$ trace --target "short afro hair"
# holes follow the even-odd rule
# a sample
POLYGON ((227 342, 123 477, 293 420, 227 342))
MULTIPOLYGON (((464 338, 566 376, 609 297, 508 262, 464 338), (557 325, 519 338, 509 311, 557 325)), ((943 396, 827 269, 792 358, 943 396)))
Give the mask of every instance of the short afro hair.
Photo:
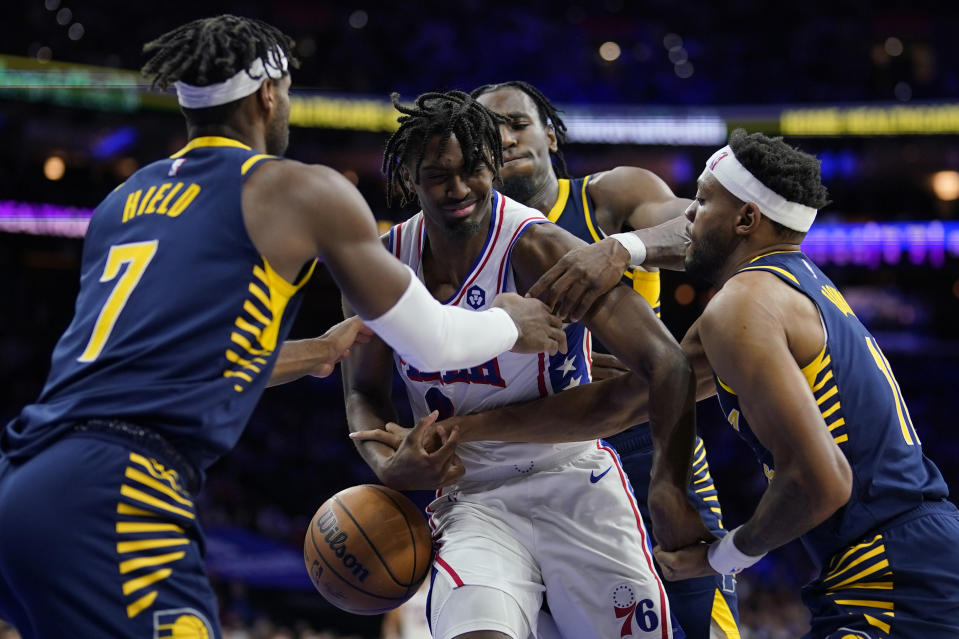
POLYGON ((738 161, 763 184, 787 200, 801 204, 818 210, 829 204, 828 191, 821 181, 820 162, 815 156, 802 151, 785 143, 782 137, 770 137, 758 132, 749 134, 744 129, 738 128, 730 134, 728 143, 738 161))

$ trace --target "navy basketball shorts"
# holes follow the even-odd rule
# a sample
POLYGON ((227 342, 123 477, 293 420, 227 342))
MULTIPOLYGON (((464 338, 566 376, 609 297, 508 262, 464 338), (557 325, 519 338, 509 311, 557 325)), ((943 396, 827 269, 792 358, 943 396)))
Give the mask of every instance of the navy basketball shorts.
POLYGON ((215 596, 204 572, 201 555, 203 542, 191 496, 184 489, 178 474, 149 452, 130 442, 119 442, 101 434, 70 434, 29 460, 18 465, 0 457, 0 587, 0 617, 14 625, 25 639, 60 637, 162 638, 167 637, 219 637, 215 596))
POLYGON ((806 639, 877 639, 891 637, 898 639, 953 639, 959 636, 959 512, 951 502, 928 502, 899 517, 835 554, 826 565, 820 577, 803 588, 803 600, 812 613, 811 630, 806 639))
MULTIPOLYGON (((730 575, 717 575, 678 581, 663 580, 672 608, 673 613, 689 639, 739 639, 738 620, 738 605, 734 577, 730 575)), ((650 535, 651 544, 656 544, 651 532, 651 521, 646 501, 652 464, 653 448, 648 426, 642 424, 610 439, 609 443, 615 447, 636 494, 636 499, 650 535)), ((722 524, 722 513, 709 468, 703 441, 697 437, 693 460, 689 498, 710 531, 719 538, 726 534, 722 524)), ((662 574, 657 564, 656 570, 662 574)))

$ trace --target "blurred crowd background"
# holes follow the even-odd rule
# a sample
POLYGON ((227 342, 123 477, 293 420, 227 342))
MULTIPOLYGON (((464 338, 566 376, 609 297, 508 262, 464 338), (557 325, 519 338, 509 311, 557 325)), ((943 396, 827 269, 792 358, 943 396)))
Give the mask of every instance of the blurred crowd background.
MULTIPOLYGON (((290 158, 331 165, 356 184, 385 228, 412 212, 386 206, 380 154, 395 118, 387 97, 394 90, 410 102, 418 93, 517 79, 533 82, 564 111, 572 140, 565 150, 571 173, 577 176, 619 165, 643 166, 659 174, 678 195, 691 197, 702 163, 736 126, 778 135, 819 156, 833 203, 823 210, 805 248, 844 291, 857 314, 874 332, 895 370, 927 454, 940 466, 954 490, 959 484, 959 448, 952 396, 959 381, 959 51, 952 43, 959 26, 959 8, 946 3, 809 0, 767 12, 761 3, 647 0, 428 2, 408 4, 298 0, 211 2, 172 0, 151 7, 108 0, 9 0, 0 5, 0 196, 0 318, 0 419, 7 420, 37 396, 45 379, 53 344, 72 316, 85 218, 103 196, 139 167, 184 145, 185 131, 173 96, 149 92, 137 75, 143 43, 190 19, 226 12, 261 18, 293 35, 301 65, 294 73, 290 158)), ((382 620, 341 614, 312 590, 299 557, 303 534, 315 509, 334 491, 375 480, 347 438, 339 373, 325 379, 306 379, 267 391, 236 451, 213 467, 201 499, 201 518, 210 538, 209 569, 221 597, 222 619, 228 638, 379 638, 382 620)), ((777 639, 802 635, 807 620, 796 593, 814 571, 798 544, 777 550, 738 581, 744 637, 777 639)), ((728 526, 742 524, 753 508, 766 480, 710 399, 699 406, 699 420, 728 526)), ((663 273, 663 321, 679 337, 711 297, 709 287, 677 273, 663 273)), ((340 318, 339 293, 322 269, 311 283, 292 337, 316 336, 340 318)), ((0 638, 16 636, 0 622, 0 638)), ((410 494, 424 504, 428 494, 410 494)))

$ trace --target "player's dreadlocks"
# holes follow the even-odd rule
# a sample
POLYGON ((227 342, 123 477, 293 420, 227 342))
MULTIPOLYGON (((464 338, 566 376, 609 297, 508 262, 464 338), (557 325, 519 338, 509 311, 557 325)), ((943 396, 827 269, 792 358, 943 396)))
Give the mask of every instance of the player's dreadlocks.
POLYGON ((552 124, 556 136, 558 149, 553 155, 556 159, 556 173, 559 178, 570 178, 562 149, 567 140, 567 127, 559 114, 559 110, 534 86, 524 81, 508 81, 501 83, 484 85, 474 90, 470 95, 474 98, 478 98, 483 95, 504 88, 515 88, 527 94, 535 104, 541 121, 545 125, 552 124))
POLYGON ((177 28, 144 45, 143 52, 152 56, 142 68, 143 76, 153 76, 152 86, 164 89, 177 80, 200 87, 221 82, 246 69, 259 57, 266 65, 271 59, 267 56, 279 48, 288 59, 291 66, 295 67, 299 64, 291 54, 293 40, 275 27, 259 20, 227 15, 195 20, 177 28))
MULTIPOLYGON (((728 144, 739 162, 763 184, 786 199, 817 209, 821 208, 829 204, 828 191, 821 181, 820 162, 815 156, 802 151, 785 143, 781 137, 770 137, 758 132, 749 134, 743 129, 735 129, 729 136, 728 144)), ((798 233, 774 221, 770 220, 782 236, 794 235, 798 233)))
POLYGON ((399 93, 390 94, 393 105, 402 115, 397 120, 401 125, 387 141, 382 167, 387 179, 387 203, 391 204, 395 187, 402 193, 401 206, 415 199, 414 192, 401 177, 399 169, 406 162, 414 182, 419 184, 419 171, 424 159, 427 143, 435 135, 441 135, 441 151, 454 133, 461 147, 467 172, 473 172, 482 162, 492 171, 495 179, 502 164, 502 143, 498 126, 507 120, 477 102, 463 91, 450 91, 445 93, 431 92, 419 96, 411 108, 399 104, 399 93), (415 165, 407 164, 415 158, 415 165))

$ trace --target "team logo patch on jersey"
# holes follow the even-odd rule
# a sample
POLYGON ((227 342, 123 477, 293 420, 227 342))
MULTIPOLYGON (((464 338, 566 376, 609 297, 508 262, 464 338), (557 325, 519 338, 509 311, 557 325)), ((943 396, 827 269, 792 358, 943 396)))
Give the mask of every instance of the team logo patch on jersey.
POLYGON ((211 626, 202 613, 192 608, 181 608, 154 612, 154 630, 153 639, 211 639, 214 635, 211 626))
POLYGON ((178 158, 173 161, 168 173, 168 177, 176 176, 179 170, 186 161, 186 158, 178 158))
POLYGON ((476 284, 467 290, 467 303, 476 311, 486 303, 486 294, 484 290, 476 284))
POLYGON ((659 627, 659 617, 655 608, 655 603, 650 599, 638 600, 634 587, 628 583, 621 583, 613 588, 611 595, 615 618, 622 621, 619 637, 632 637, 634 632, 633 626, 634 622, 641 631, 649 633, 659 627))

